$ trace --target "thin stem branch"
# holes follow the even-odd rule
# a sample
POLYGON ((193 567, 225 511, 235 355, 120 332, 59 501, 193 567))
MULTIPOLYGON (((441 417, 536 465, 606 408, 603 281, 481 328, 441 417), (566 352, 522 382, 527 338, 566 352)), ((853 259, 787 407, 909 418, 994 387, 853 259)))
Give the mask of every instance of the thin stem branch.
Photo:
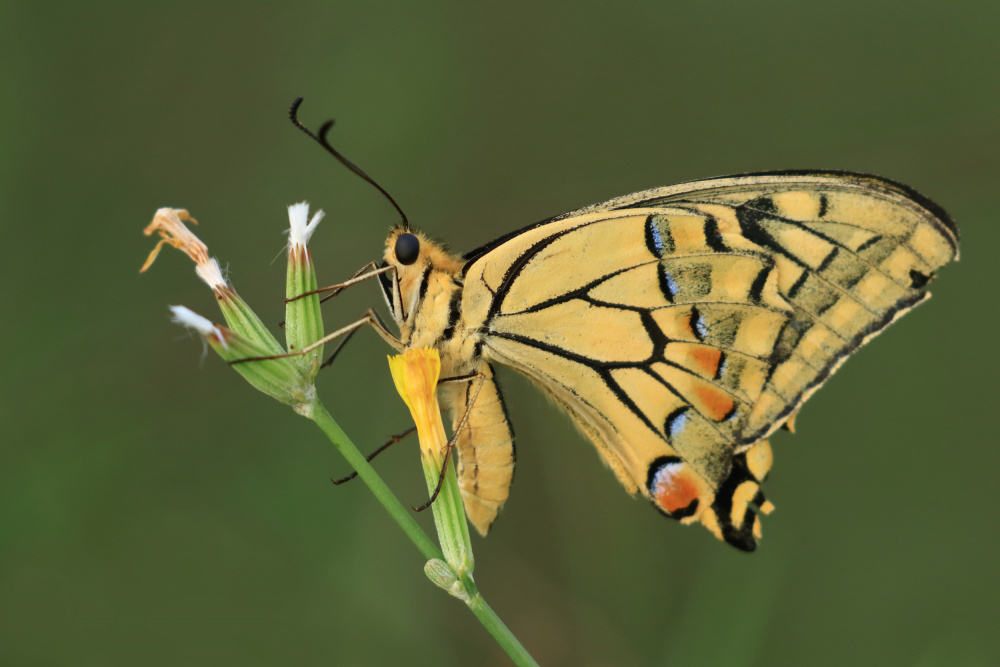
POLYGON ((334 420, 322 404, 317 401, 313 404, 312 419, 357 472, 379 501, 427 560, 435 558, 443 559, 442 552, 419 526, 407 508, 399 501, 357 448, 334 420))
POLYGON ((466 603, 470 609, 484 627, 518 667, 538 667, 538 664, 489 605, 481 595, 470 577, 460 577, 463 588, 469 597, 466 603))

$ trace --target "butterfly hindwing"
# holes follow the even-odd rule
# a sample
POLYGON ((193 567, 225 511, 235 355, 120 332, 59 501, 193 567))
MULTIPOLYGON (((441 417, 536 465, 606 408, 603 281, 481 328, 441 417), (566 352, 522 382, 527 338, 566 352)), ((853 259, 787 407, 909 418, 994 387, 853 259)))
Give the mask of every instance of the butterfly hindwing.
POLYGON ((479 308, 492 312, 483 342, 483 355, 515 367, 534 379, 573 415, 626 487, 651 496, 661 509, 677 518, 695 520, 712 503, 713 491, 727 478, 740 437, 741 426, 762 390, 774 341, 790 318, 790 309, 778 293, 773 260, 737 235, 706 236, 705 216, 664 209, 587 215, 504 245, 518 256, 512 260, 491 252, 466 273, 465 300, 480 298, 479 308), (681 493, 655 495, 647 478, 653 461, 675 458, 684 469, 671 478, 687 477, 681 493), (470 292, 468 285, 488 285, 489 300, 470 292), (554 271, 567 278, 556 283, 537 272, 554 271), (709 244, 718 239, 727 243, 725 250, 709 244))

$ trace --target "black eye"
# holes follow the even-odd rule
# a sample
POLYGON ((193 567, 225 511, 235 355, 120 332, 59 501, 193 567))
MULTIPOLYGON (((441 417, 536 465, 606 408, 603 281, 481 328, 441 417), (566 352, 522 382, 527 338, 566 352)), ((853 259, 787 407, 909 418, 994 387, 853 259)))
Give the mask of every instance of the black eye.
POLYGON ((397 261, 404 265, 411 265, 417 260, 420 250, 420 245, 419 240, 414 234, 405 233, 398 236, 395 246, 395 253, 397 261))

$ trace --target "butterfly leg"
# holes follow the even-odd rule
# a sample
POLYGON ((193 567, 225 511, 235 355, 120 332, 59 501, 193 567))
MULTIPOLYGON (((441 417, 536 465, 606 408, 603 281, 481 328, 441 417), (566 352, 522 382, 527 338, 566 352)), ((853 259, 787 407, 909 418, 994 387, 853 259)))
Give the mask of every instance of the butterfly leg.
MULTIPOLYGON (((371 462, 377 456, 391 446, 411 435, 416 432, 416 426, 411 428, 399 434, 393 436, 384 444, 370 454, 366 456, 366 461, 371 462)), ((348 482, 356 477, 359 474, 355 471, 341 478, 337 479, 331 478, 331 482, 335 485, 339 485, 348 482)))
MULTIPOLYGON (((353 274, 351 278, 347 282, 354 284, 361 281, 356 280, 367 272, 372 271, 378 268, 377 262, 373 261, 367 264, 353 274)), ((339 286, 330 286, 333 288, 333 292, 323 297, 320 301, 322 303, 335 297, 349 285, 341 285, 339 286)), ((378 275, 377 273, 372 275, 378 275)))
MULTIPOLYGON (((334 292, 320 299, 320 304, 336 296, 348 286, 349 286, 383 272, 384 271, 375 271, 370 275, 360 278, 366 271, 370 271, 378 268, 376 262, 372 261, 367 264, 353 274, 349 281, 307 292, 285 299, 286 304, 316 293, 333 290, 334 292)), ((284 328, 286 322, 280 321, 279 327, 284 328)))
MULTIPOLYGON (((392 436, 389 440, 366 457, 366 461, 371 462, 373 459, 392 445, 402 440, 416 432, 416 427, 412 427, 397 435, 392 436)), ((474 373, 466 375, 440 379, 438 383, 439 385, 447 383, 458 382, 464 382, 479 377, 485 377, 478 373, 474 373)), ((330 479, 334 485, 339 485, 351 480, 358 476, 356 471, 338 479, 330 479)), ((357 330, 353 330, 340 345, 341 348, 344 343, 357 330)), ((330 363, 329 359, 326 363, 330 363)))
POLYGON ((455 378, 453 382, 442 387, 441 396, 451 415, 457 455, 459 485, 469 521, 481 535, 486 535, 508 497, 513 475, 515 460, 514 439, 501 394, 491 366, 483 362, 474 375, 455 378), (472 381, 479 377, 478 388, 472 381))
POLYGON ((348 287, 359 283, 386 272, 396 270, 392 265, 379 268, 375 262, 369 262, 346 281, 299 294, 295 296, 286 299, 285 303, 293 302, 310 295, 328 292, 334 292, 321 299, 322 302, 334 297, 348 287))
POLYGON ((404 346, 402 342, 389 331, 376 313, 369 309, 364 316, 357 321, 341 328, 323 337, 298 351, 277 355, 258 357, 251 357, 230 361, 230 365, 249 362, 270 360, 303 355, 340 337, 349 334, 364 325, 369 325, 394 349, 401 352, 404 346))
POLYGON ((320 365, 320 369, 326 368, 332 364, 341 351, 346 345, 358 330, 359 329, 354 329, 345 335, 338 345, 325 361, 320 365))

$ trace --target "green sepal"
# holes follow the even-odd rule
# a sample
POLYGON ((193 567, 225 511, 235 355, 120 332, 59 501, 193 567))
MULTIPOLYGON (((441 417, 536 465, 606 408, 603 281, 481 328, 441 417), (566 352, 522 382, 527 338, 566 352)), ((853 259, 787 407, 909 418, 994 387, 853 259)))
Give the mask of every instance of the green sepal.
POLYGON ((255 342, 228 328, 219 326, 221 340, 215 336, 210 335, 205 338, 214 351, 255 388, 283 403, 294 406, 312 402, 315 398, 315 390, 310 378, 305 376, 292 357, 254 361, 241 361, 250 358, 273 356, 271 352, 255 342))
POLYGON ((267 327, 243 299, 231 287, 227 286, 213 288, 213 290, 223 315, 231 331, 241 336, 246 340, 255 344, 266 351, 262 354, 246 356, 274 356, 287 352, 280 343, 270 332, 267 327))

